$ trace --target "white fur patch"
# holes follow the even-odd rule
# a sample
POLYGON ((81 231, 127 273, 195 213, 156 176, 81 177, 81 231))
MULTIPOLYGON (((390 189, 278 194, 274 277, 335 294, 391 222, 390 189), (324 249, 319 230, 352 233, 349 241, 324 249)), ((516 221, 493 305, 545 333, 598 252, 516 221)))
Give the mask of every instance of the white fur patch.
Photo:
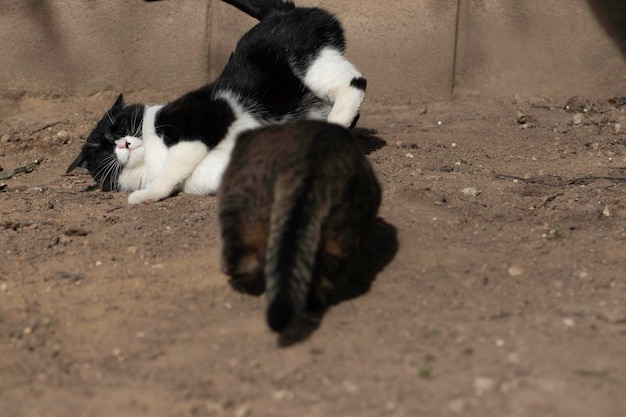
POLYGON ((218 96, 228 102, 235 114, 236 120, 230 127, 226 135, 222 141, 206 155, 188 180, 184 183, 183 190, 185 193, 204 195, 217 193, 224 172, 230 161, 231 154, 240 133, 261 126, 260 122, 244 110, 237 96, 228 92, 223 92, 218 96))
POLYGON ((163 106, 151 106, 145 108, 142 134, 144 143, 145 151, 146 186, 130 194, 128 200, 130 204, 135 204, 158 201, 169 196, 179 189, 192 173, 208 152, 207 147, 200 141, 182 141, 168 148, 161 137, 156 133, 155 120, 157 112, 163 106))
MULTIPOLYGON (((129 154, 128 165, 123 168, 119 175, 118 184, 121 191, 135 191, 146 187, 148 183, 154 180, 164 163, 167 153, 167 148, 163 143, 156 133, 155 125, 155 118, 157 111, 164 106, 145 106, 144 115, 142 125, 142 134, 141 145, 135 149, 136 155, 131 157, 129 154)), ((117 154, 126 152, 123 149, 120 153, 116 148, 117 154)))
POLYGON ((126 136, 115 141, 116 146, 115 153, 118 160, 125 166, 131 168, 143 162, 144 153, 143 142, 141 138, 133 136, 126 136))
POLYGON ((308 68, 303 81, 306 86, 318 96, 333 103, 333 107, 328 117, 329 122, 349 127, 355 117, 364 98, 364 91, 350 85, 353 79, 362 77, 361 73, 350 63, 340 51, 328 47, 323 49, 308 68))
POLYGON ((149 182, 146 189, 133 192, 129 197, 129 204, 135 204, 158 201, 171 195, 176 191, 180 189, 181 185, 187 180, 208 152, 207 148, 201 141, 184 141, 172 146, 168 149, 166 161, 159 175, 149 182))
POLYGON ((147 172, 148 182, 151 182, 160 174, 164 167, 167 158, 168 148, 163 141, 158 135, 156 131, 155 121, 157 112, 164 106, 159 105, 155 106, 145 106, 142 130, 142 134, 145 150, 145 161, 147 172))

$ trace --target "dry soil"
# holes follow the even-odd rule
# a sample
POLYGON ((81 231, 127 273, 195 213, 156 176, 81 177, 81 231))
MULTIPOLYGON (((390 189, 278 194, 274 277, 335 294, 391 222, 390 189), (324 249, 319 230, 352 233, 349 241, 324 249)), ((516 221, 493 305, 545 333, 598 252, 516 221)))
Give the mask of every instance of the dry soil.
POLYGON ((529 416, 626 416, 626 109, 621 101, 571 99, 566 110, 560 100, 511 101, 467 100, 445 103, 382 103, 367 99, 357 134, 384 188, 380 237, 369 252, 380 268, 368 292, 329 308, 318 327, 299 342, 285 345, 264 324, 265 300, 233 292, 219 268, 220 245, 216 219, 216 196, 179 195, 151 205, 128 206, 126 194, 100 192, 85 171, 63 174, 95 123, 115 98, 105 93, 89 97, 66 99, 19 98, 0 102, 0 165, 7 171, 41 159, 35 170, 0 181, 0 351, 0 415, 10 417, 237 416, 529 416))

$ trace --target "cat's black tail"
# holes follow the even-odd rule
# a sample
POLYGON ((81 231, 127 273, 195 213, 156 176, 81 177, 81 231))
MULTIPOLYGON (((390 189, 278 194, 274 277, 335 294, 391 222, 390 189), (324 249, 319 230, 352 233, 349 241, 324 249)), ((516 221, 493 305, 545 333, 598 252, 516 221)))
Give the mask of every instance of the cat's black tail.
POLYGON ((269 327, 278 333, 289 326, 295 317, 305 309, 311 287, 315 259, 320 240, 321 225, 329 209, 328 205, 314 196, 315 177, 297 178, 297 174, 284 174, 285 176, 278 179, 275 185, 265 266, 266 290, 268 303, 267 318, 269 327))
POLYGON ((260 20, 273 13, 290 11, 296 7, 292 1, 274 0, 221 0, 233 6, 252 17, 258 20, 260 20))

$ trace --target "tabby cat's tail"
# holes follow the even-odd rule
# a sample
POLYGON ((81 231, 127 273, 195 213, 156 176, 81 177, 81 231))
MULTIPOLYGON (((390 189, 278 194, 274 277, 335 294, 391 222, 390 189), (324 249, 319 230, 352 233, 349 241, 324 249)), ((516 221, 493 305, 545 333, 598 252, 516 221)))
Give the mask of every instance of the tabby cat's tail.
POLYGON ((294 9, 295 5, 292 1, 274 0, 221 0, 233 6, 252 17, 258 20, 261 20, 272 13, 281 12, 285 12, 294 9))
POLYGON ((271 216, 265 268, 266 290, 268 304, 267 319, 269 327, 278 333, 289 326, 295 317, 306 308, 312 280, 317 249, 319 245, 321 224, 328 212, 328 205, 314 194, 314 178, 298 180, 291 178, 278 178, 275 187, 271 216))

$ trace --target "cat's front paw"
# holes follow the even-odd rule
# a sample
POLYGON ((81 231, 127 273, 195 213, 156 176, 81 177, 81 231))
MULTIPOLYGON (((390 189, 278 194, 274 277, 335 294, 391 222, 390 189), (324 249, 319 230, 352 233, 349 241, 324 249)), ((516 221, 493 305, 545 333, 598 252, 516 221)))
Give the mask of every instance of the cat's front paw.
POLYGON ((159 200, 155 195, 148 190, 138 190, 133 192, 129 195, 128 200, 129 204, 133 205, 145 203, 152 203, 159 200))

